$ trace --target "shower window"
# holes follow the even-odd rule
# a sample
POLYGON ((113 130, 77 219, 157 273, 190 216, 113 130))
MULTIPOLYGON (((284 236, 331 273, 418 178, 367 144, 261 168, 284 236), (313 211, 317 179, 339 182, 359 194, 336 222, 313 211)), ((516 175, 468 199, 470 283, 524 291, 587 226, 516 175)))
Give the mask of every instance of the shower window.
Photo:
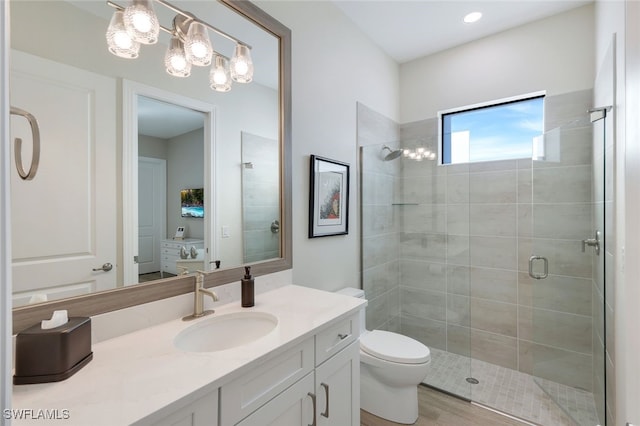
POLYGON ((544 93, 536 93, 518 97, 438 112, 440 141, 442 145, 440 164, 454 164, 513 159, 528 158, 538 158, 544 155, 543 131, 544 127, 544 93))

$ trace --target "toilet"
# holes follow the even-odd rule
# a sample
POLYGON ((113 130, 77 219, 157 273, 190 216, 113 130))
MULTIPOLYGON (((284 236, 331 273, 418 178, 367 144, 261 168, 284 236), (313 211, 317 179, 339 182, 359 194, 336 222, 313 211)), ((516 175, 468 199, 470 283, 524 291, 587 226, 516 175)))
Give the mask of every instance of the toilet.
MULTIPOLYGON (((365 309, 360 313, 360 377, 361 409, 384 419, 398 423, 407 424, 414 424, 418 417, 418 405, 417 386, 426 376, 430 360, 430 351, 427 346, 409 337, 396 333, 379 330, 368 331, 365 327, 365 309)), ((336 293, 364 299, 364 291, 356 288, 343 288, 336 293)))

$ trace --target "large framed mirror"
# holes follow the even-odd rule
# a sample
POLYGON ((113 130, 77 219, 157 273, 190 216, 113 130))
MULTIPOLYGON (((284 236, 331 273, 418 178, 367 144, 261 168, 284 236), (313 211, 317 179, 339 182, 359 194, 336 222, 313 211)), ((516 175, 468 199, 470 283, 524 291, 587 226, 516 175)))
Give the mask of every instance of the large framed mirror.
MULTIPOLYGON (((206 277, 207 288, 240 280, 245 264, 251 264, 254 275, 258 276, 291 268, 291 31, 249 1, 175 1, 170 3, 251 46, 255 72, 251 84, 234 83, 225 94, 210 90, 209 69, 194 66, 188 79, 167 75, 163 60, 172 36, 161 32, 158 44, 142 46, 136 60, 118 58, 107 51, 105 33, 114 10, 103 1, 51 1, 13 0, 2 5, 9 10, 11 33, 10 68, 10 104, 32 112, 40 123, 42 153, 37 177, 26 182, 12 172, 12 239, 14 311, 14 333, 50 315, 54 309, 68 309, 70 315, 94 315, 193 291, 194 269, 218 270, 206 277)), ((11 116, 11 139, 24 138, 22 157, 27 164, 31 157, 28 126, 18 117, 11 116)), ((161 26, 171 27, 174 11, 156 4, 155 9, 161 26)), ((211 35, 215 50, 231 57, 234 46, 211 35)))

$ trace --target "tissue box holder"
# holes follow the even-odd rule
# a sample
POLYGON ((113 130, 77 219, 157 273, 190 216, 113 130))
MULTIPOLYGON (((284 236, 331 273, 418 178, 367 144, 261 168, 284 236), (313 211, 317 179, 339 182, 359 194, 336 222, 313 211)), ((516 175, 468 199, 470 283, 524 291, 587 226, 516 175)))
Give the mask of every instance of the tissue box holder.
POLYGON ((55 328, 43 330, 39 323, 19 333, 16 337, 16 348, 14 385, 54 382, 65 380, 74 374, 88 363, 93 357, 91 346, 91 319, 86 317, 71 317, 67 323, 55 328))

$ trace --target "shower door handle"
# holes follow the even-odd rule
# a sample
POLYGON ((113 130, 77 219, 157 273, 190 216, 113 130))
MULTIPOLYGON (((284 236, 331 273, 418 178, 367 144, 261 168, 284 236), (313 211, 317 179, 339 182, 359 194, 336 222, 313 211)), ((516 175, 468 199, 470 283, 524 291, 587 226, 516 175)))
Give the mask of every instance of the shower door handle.
POLYGON ((538 280, 548 278, 548 258, 541 256, 534 255, 529 258, 529 265, 528 272, 530 277, 538 280), (543 274, 535 274, 533 271, 533 265, 536 260, 543 260, 543 274))
POLYGON ((594 247, 596 255, 600 255, 600 241, 601 233, 600 231, 596 231, 595 236, 595 238, 589 238, 581 241, 581 249, 584 254, 586 247, 587 246, 594 247))

